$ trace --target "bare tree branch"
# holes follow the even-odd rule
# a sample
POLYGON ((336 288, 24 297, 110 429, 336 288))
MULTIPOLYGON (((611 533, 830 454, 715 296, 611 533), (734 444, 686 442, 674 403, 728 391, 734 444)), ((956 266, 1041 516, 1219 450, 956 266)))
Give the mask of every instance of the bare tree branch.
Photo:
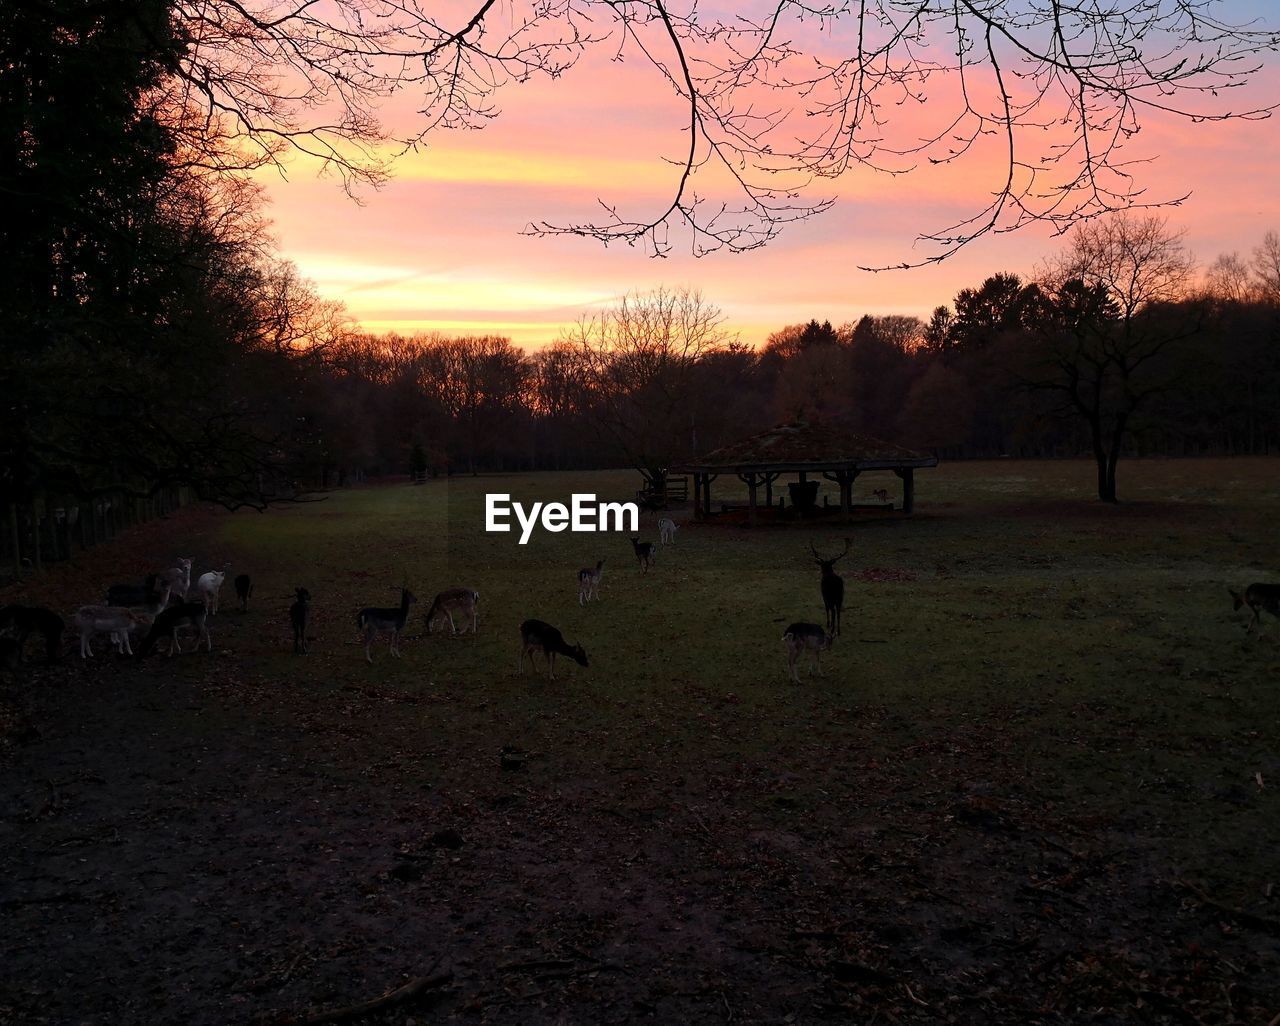
POLYGON ((694 254, 766 246, 789 224, 828 210, 832 198, 810 195, 816 184, 861 168, 894 177, 931 166, 960 165, 977 172, 970 212, 949 225, 919 232, 927 253, 905 267, 942 261, 976 238, 1046 222, 1059 234, 1107 212, 1181 202, 1185 195, 1148 196, 1137 176, 1153 153, 1129 153, 1135 136, 1150 118, 1175 118, 1190 122, 1267 119, 1277 102, 1252 95, 1266 58, 1280 49, 1280 33, 1259 23, 1230 21, 1223 0, 836 0, 780 0, 736 13, 708 15, 687 0, 524 0, 431 4, 400 0, 175 0, 174 15, 189 42, 167 102, 182 108, 182 124, 203 127, 209 166, 281 165, 290 150, 310 155, 349 189, 385 182, 396 155, 419 147, 437 129, 478 129, 497 115, 496 94, 503 86, 537 76, 560 78, 593 49, 646 63, 658 90, 672 90, 686 110, 668 197, 647 213, 627 213, 607 197, 600 199, 601 217, 560 224, 535 219, 525 230, 534 235, 568 234, 643 247, 656 257, 669 253, 675 233, 687 237, 694 254), (420 118, 401 138, 391 138, 379 120, 380 104, 399 93, 418 96, 420 118))

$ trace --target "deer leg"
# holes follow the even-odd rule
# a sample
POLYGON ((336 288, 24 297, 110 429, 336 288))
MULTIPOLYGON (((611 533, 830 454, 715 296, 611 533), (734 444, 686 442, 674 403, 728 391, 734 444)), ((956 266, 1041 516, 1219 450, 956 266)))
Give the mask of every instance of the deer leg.
POLYGON ((555 680, 554 669, 555 651, 543 652, 547 659, 549 678, 551 680, 555 680))

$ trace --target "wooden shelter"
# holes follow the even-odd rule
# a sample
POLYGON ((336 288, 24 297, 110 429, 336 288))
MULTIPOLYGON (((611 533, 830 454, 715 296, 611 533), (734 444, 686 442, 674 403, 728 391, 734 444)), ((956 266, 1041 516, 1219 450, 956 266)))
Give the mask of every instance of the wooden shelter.
MULTIPOLYGON (((700 518, 712 516, 711 499, 712 482, 721 474, 734 473, 749 487, 749 522, 756 522, 760 487, 765 488, 765 506, 773 507, 773 483, 783 474, 798 473, 799 489, 793 488, 793 495, 805 495, 809 475, 818 475, 839 485, 841 512, 847 516, 853 511, 852 484, 861 472, 872 470, 891 470, 902 482, 902 511, 910 516, 914 505, 914 469, 937 466, 938 458, 866 436, 855 434, 829 423, 802 421, 780 425, 672 468, 673 472, 693 475, 695 515, 700 518)), ((816 494, 817 480, 808 483, 808 495, 816 494)))

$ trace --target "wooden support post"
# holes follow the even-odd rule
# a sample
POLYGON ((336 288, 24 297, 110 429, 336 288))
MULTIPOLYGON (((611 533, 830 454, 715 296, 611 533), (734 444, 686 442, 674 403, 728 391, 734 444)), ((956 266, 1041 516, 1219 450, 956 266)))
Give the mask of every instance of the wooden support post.
POLYGON ((903 514, 909 516, 913 513, 914 505, 914 490, 913 467, 895 469, 894 473, 903 481, 903 514))
POLYGON ((739 478, 748 485, 749 491, 748 523, 753 526, 757 523, 757 493, 759 481, 756 472, 738 473, 739 478))
POLYGON ((765 487, 765 506, 771 509, 773 506, 773 483, 781 476, 781 472, 762 472, 759 476, 765 487))

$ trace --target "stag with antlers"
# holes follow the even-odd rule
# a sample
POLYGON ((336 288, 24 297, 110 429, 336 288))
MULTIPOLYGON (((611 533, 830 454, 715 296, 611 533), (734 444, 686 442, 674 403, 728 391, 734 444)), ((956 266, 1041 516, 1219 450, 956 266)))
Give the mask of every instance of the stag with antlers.
POLYGON ((821 591, 827 615, 827 633, 837 636, 840 632, 840 623, 844 594, 844 579, 834 571, 834 565, 848 553, 850 546, 850 540, 846 538, 844 550, 838 555, 830 559, 824 559, 810 542, 810 551, 821 569, 821 591))

